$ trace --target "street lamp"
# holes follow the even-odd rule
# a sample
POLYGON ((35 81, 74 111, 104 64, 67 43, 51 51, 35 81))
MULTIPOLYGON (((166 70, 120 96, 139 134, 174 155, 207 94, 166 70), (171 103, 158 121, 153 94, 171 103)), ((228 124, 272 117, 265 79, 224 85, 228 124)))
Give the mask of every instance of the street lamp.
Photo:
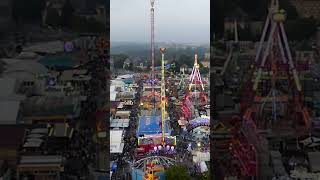
POLYGON ((201 147, 201 142, 198 142, 197 145, 199 147, 201 147))

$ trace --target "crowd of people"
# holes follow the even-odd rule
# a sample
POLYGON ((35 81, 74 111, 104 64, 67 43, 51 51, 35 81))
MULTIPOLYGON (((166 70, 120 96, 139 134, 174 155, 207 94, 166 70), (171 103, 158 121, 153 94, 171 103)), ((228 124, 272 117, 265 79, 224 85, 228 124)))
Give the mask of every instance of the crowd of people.
MULTIPOLYGON (((89 178, 89 169, 93 167, 97 167, 98 160, 97 159, 98 147, 99 145, 94 142, 93 137, 95 130, 96 119, 95 114, 99 106, 97 100, 99 96, 105 92, 106 88, 106 67, 102 65, 101 58, 97 57, 91 58, 89 57, 90 61, 86 63, 86 67, 88 71, 92 78, 88 85, 87 94, 87 99, 82 105, 80 114, 80 118, 75 122, 71 122, 72 126, 76 128, 73 134, 73 136, 68 145, 68 147, 64 154, 66 158, 66 174, 70 174, 78 178, 83 177, 89 178)), ((92 54, 96 54, 96 52, 91 52, 92 54)), ((87 54, 90 55, 90 52, 87 54)))
POLYGON ((88 165, 90 164, 94 164, 96 157, 96 149, 94 144, 92 141, 92 130, 88 128, 80 131, 75 130, 73 137, 70 141, 69 146, 66 152, 64 152, 64 156, 65 156, 67 161, 66 164, 66 169, 69 174, 75 175, 80 177, 81 176, 86 176, 89 174, 88 171, 88 165))

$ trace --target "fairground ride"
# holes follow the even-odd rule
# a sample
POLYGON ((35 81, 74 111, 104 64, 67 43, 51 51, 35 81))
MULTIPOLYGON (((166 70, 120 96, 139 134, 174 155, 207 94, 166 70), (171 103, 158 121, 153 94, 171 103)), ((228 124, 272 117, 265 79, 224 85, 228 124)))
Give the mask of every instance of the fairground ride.
POLYGON ((208 102, 207 95, 206 95, 204 86, 201 75, 199 69, 200 69, 200 65, 198 63, 198 57, 196 53, 195 55, 194 66, 191 74, 189 80, 189 86, 187 96, 188 98, 192 98, 193 102, 193 104, 197 107, 201 107, 207 104, 208 102))
POLYGON ((161 83, 161 124, 160 122, 161 130, 161 134, 156 134, 138 138, 138 147, 140 147, 136 149, 136 157, 135 168, 138 168, 139 164, 146 164, 143 166, 145 174, 144 179, 149 180, 158 178, 156 174, 164 171, 164 169, 171 165, 175 162, 173 158, 174 158, 176 151, 175 152, 176 141, 176 137, 172 136, 168 136, 166 133, 166 120, 167 116, 166 109, 167 100, 165 92, 166 92, 165 79, 165 71, 164 54, 167 48, 159 48, 162 55, 162 60, 161 83), (150 159, 157 159, 157 161, 150 161, 150 159), (157 162, 155 167, 154 162, 157 162))
POLYGON ((144 173, 145 171, 143 179, 146 180, 153 180, 160 179, 159 175, 167 168, 168 168, 176 163, 176 162, 174 159, 162 156, 154 156, 150 157, 147 157, 139 160, 133 163, 133 168, 143 170, 144 173))
POLYGON ((199 69, 200 67, 198 63, 198 58, 197 54, 195 54, 195 58, 194 65, 192 72, 189 78, 189 85, 184 98, 183 99, 181 103, 181 112, 182 110, 184 116, 183 118, 187 120, 189 120, 193 118, 198 116, 197 112, 195 111, 199 108, 201 108, 208 104, 208 100, 207 96, 201 76, 199 69))
POLYGON ((300 130, 305 130, 309 129, 310 123, 310 117, 306 107, 304 107, 302 98, 303 94, 301 85, 297 70, 293 61, 283 23, 285 21, 286 15, 284 10, 279 10, 279 4, 277 0, 273 0, 263 33, 255 60, 253 79, 253 84, 247 87, 252 87, 246 91, 250 92, 249 97, 243 97, 241 107, 244 112, 244 119, 251 121, 260 129, 274 129, 275 127, 288 126, 297 128, 304 127, 300 130), (269 34, 266 46, 263 52, 263 43, 267 34, 269 28, 269 34))
POLYGON ((258 133, 261 131, 271 130, 271 132, 277 132, 278 136, 281 136, 281 133, 298 133, 304 134, 309 131, 310 123, 310 117, 307 109, 302 102, 302 90, 297 70, 294 64, 285 32, 283 23, 286 18, 286 14, 284 10, 280 10, 278 0, 272 0, 268 15, 262 35, 254 63, 251 67, 251 78, 247 79, 247 85, 241 100, 241 107, 242 117, 238 126, 235 127, 233 133, 232 153, 237 160, 242 177, 261 177, 264 169, 268 147, 266 139, 258 133))

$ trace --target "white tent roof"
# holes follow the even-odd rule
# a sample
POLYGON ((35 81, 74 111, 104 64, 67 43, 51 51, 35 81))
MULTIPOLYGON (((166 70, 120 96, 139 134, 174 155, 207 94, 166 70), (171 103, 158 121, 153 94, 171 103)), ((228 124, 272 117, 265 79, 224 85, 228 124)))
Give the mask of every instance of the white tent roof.
POLYGON ((31 132, 33 134, 48 134, 48 129, 46 128, 34 128, 36 129, 32 129, 31 132))
POLYGON ((201 161, 199 165, 200 165, 201 174, 202 173, 209 171, 208 170, 208 168, 205 162, 203 161, 201 161))
POLYGON ((5 63, 7 65, 8 65, 22 61, 21 59, 13 58, 2 58, 1 61, 5 63))
POLYGON ((35 74, 46 74, 48 73, 48 69, 43 65, 39 63, 34 61, 30 61, 20 60, 21 61, 17 61, 6 66, 6 68, 5 72, 22 71, 24 71, 29 72, 35 74))
POLYGON ((112 119, 110 123, 110 127, 113 128, 124 128, 129 127, 129 123, 130 119, 112 119))
POLYGON ((115 101, 116 99, 117 92, 115 90, 115 86, 110 86, 110 101, 115 101))
POLYGON ((35 44, 25 48, 24 49, 25 52, 39 52, 43 53, 54 54, 58 52, 63 52, 64 50, 64 45, 62 41, 50 41, 52 42, 47 42, 35 44))
POLYGON ((308 155, 309 160, 309 164, 311 172, 320 172, 320 152, 309 152, 308 155))
POLYGON ((111 86, 124 86, 125 84, 123 81, 119 80, 111 80, 111 86))
POLYGON ((0 78, 0 83, 2 88, 0 88, 0 97, 7 97, 11 95, 14 95, 15 93, 16 83, 16 79, 12 78, 0 78))
POLYGON ((119 110, 121 111, 117 111, 115 115, 116 116, 130 116, 131 112, 132 111, 123 111, 119 110))
POLYGON ((122 79, 133 78, 133 75, 131 74, 125 74, 127 75, 122 75, 117 77, 117 79, 122 79))
POLYGON ((39 58, 39 55, 35 54, 37 53, 31 52, 22 52, 16 57, 19 59, 34 59, 39 58))
POLYGON ((122 142, 123 138, 122 136, 124 131, 122 130, 111 130, 110 133, 110 153, 122 153, 124 145, 123 140, 122 142))
POLYGON ((311 136, 312 137, 309 137, 299 142, 303 143, 304 146, 310 146, 311 147, 316 145, 320 143, 320 138, 315 137, 311 136))

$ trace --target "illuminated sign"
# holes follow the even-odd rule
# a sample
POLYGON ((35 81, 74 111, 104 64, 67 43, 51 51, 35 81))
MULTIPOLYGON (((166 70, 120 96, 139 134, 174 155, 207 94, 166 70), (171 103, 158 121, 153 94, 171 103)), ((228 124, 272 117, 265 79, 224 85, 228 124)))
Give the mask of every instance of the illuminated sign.
POLYGON ((73 47, 79 49, 92 50, 98 50, 101 52, 103 52, 108 49, 108 42, 105 37, 101 36, 99 37, 95 35, 87 36, 80 37, 72 42, 72 44, 75 46, 73 47))
POLYGON ((74 48, 73 42, 67 42, 64 44, 64 48, 65 52, 72 52, 74 48))

